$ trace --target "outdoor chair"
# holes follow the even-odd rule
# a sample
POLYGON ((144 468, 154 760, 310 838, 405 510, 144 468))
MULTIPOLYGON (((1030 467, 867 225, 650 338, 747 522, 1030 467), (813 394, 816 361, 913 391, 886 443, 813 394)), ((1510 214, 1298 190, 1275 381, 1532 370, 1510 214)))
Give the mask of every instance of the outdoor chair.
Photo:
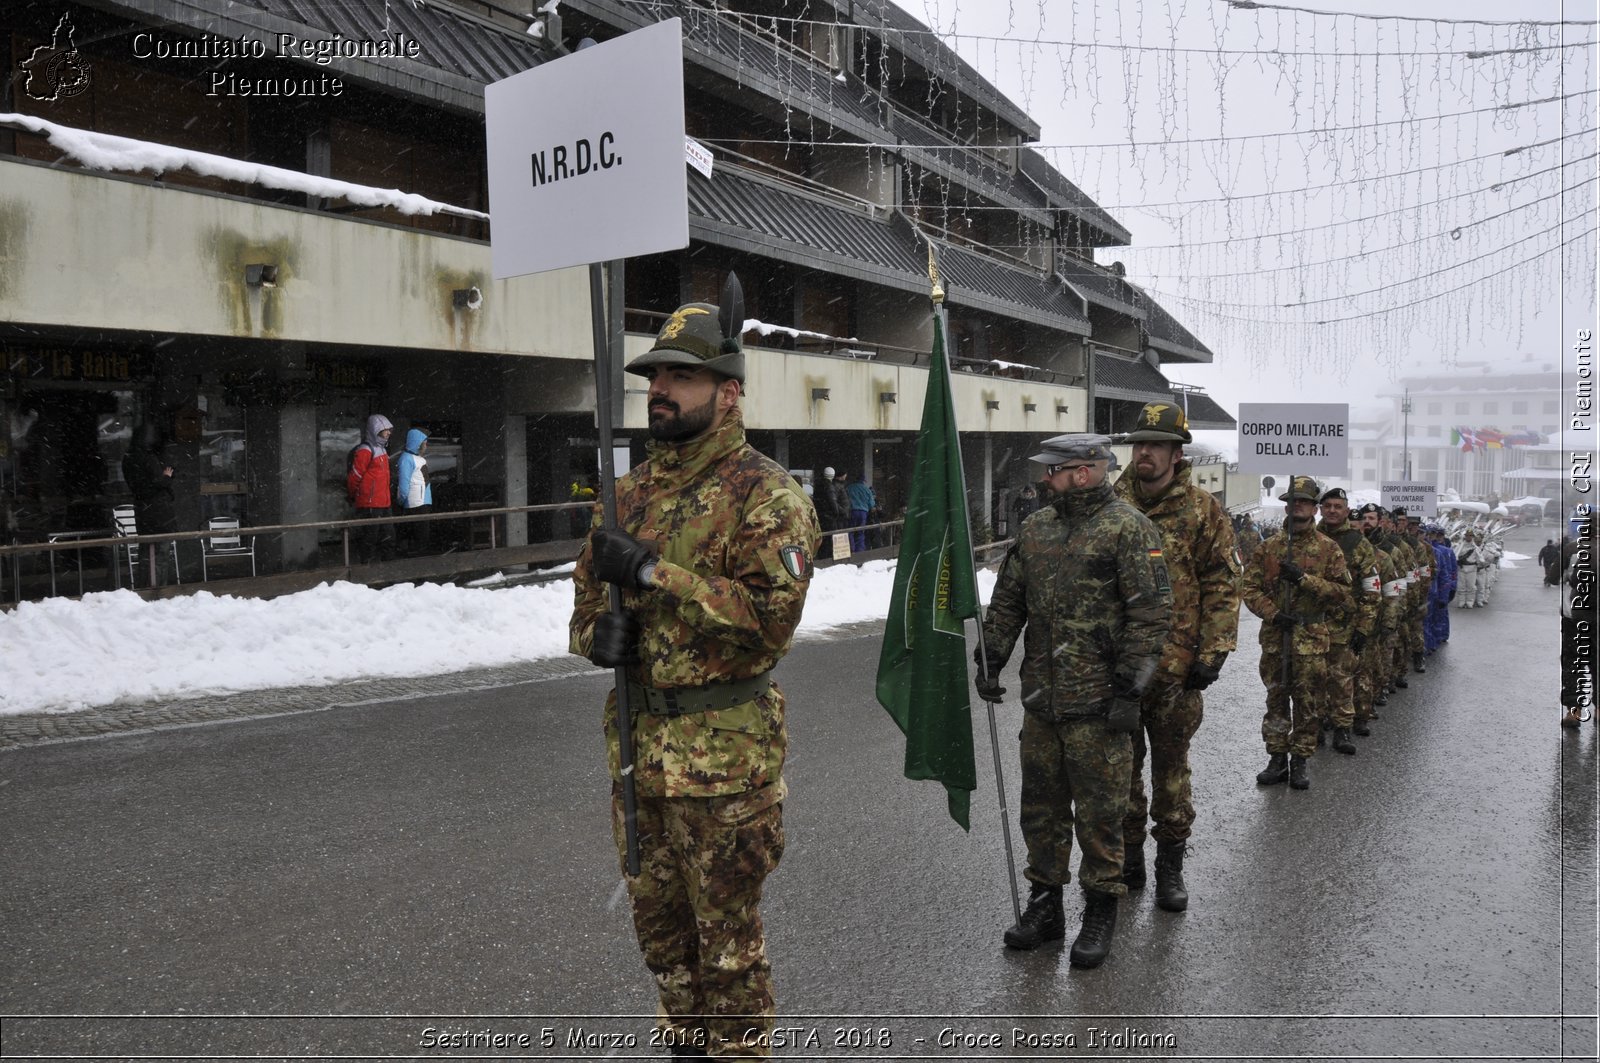
POLYGON ((209 518, 206 530, 225 533, 209 535, 201 539, 202 551, 202 580, 209 580, 209 564, 220 559, 249 557, 252 578, 256 575, 255 536, 241 536, 239 518, 230 516, 209 518))
MULTIPOLYGON (((134 506, 130 504, 122 504, 111 509, 115 537, 129 537, 138 535, 134 506)), ((128 543, 120 546, 126 557, 129 574, 129 586, 135 588, 139 586, 136 573, 140 544, 128 543)), ((173 576, 175 583, 181 584, 181 569, 179 564, 176 540, 163 544, 150 544, 158 549, 164 545, 172 550, 173 561, 173 576)))

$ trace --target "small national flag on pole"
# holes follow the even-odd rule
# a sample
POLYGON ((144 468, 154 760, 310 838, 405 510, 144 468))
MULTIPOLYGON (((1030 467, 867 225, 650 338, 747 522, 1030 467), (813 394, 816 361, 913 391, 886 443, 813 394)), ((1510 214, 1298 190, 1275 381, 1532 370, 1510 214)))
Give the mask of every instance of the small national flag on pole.
POLYGON ((951 818, 969 831, 970 795, 976 784, 964 620, 978 615, 978 600, 960 454, 944 337, 942 307, 936 307, 932 353, 914 472, 876 684, 877 698, 906 735, 905 776, 910 779, 935 779, 945 784, 951 818))

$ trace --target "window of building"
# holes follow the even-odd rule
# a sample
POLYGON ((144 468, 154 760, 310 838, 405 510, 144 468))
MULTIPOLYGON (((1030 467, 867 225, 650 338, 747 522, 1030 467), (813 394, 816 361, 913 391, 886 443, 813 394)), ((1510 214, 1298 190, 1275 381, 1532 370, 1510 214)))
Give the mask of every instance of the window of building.
POLYGON ((1519 400, 1511 402, 1511 415, 1525 415, 1528 411, 1528 404, 1526 401, 1519 400))
POLYGON ((1376 458, 1376 447, 1371 446, 1363 447, 1362 458, 1366 460, 1372 460, 1376 458))
POLYGON ((1455 413, 1459 415, 1464 415, 1469 413, 1469 403, 1466 401, 1459 401, 1455 403, 1455 413))
POLYGON ((1559 400, 1545 400, 1543 404, 1543 413, 1548 414, 1554 414, 1559 412, 1559 400))
POLYGON ((1484 401, 1482 411, 1485 416, 1498 414, 1498 401, 1484 401))
POLYGON ((1431 402, 1427 404, 1427 413, 1431 415, 1437 415, 1442 413, 1442 402, 1431 402))
POLYGON ((1432 438, 1439 438, 1441 435, 1441 426, 1437 425, 1428 425, 1425 429, 1425 436, 1432 438))

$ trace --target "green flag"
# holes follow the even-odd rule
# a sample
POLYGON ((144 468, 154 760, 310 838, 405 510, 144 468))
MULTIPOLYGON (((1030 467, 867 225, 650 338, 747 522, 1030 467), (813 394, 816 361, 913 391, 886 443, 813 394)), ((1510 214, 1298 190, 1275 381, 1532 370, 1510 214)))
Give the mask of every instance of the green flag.
POLYGON ((962 621, 979 613, 959 446, 943 334, 942 313, 935 312, 932 356, 908 506, 877 678, 877 698, 906 735, 905 776, 910 779, 936 779, 945 785, 950 816, 965 829, 969 829, 970 795, 976 784, 966 647, 962 621))

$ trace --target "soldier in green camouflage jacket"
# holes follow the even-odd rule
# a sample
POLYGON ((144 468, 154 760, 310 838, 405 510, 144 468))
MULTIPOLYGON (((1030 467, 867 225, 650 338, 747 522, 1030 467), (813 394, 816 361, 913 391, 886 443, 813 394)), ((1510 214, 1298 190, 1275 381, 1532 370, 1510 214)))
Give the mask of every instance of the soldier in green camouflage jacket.
POLYGON ((1392 648, 1399 622, 1401 595, 1400 575, 1392 556, 1393 545, 1384 537, 1380 524, 1381 507, 1369 502, 1360 509, 1361 528, 1377 559, 1381 592, 1375 635, 1367 643, 1357 674, 1357 702, 1353 731, 1359 735, 1370 735, 1370 720, 1377 718, 1376 706, 1385 704, 1393 653, 1392 648))
POLYGON ((1268 693, 1262 732, 1269 756, 1268 766, 1256 776, 1259 784, 1268 785, 1288 781, 1295 790, 1309 788, 1305 762, 1314 753, 1330 641, 1327 614, 1348 606, 1350 578, 1340 546, 1316 530, 1312 522, 1321 490, 1312 477, 1295 476, 1288 492, 1278 497, 1287 504, 1286 527, 1266 541, 1245 569, 1240 594, 1245 605, 1263 620, 1259 635, 1262 650, 1259 671, 1268 693), (1285 633, 1289 642, 1289 680, 1283 683, 1285 633), (1292 553, 1287 532, 1292 521, 1292 553))
MULTIPOLYGON (((819 533, 814 507, 788 472, 747 444, 739 404, 744 374, 742 349, 719 334, 716 306, 689 304, 669 318, 654 348, 625 368, 649 379, 650 442, 646 461, 618 481, 616 531, 599 528, 599 515, 576 568, 570 650, 605 666, 626 665, 636 761, 640 875, 626 876, 640 948, 658 984, 663 1036, 676 1056, 767 1056, 774 1006, 758 903, 765 878, 778 864, 784 845, 781 813, 786 736, 783 695, 769 674, 790 647, 804 604, 819 533), (623 587, 624 614, 609 613, 605 581, 623 587)), ((605 707, 617 845, 624 852, 615 691, 605 707)))
POLYGON ((1352 755, 1357 751, 1351 737, 1357 712, 1356 678, 1362 653, 1376 630, 1382 590, 1376 552, 1356 525, 1349 520, 1348 499, 1344 489, 1336 487, 1325 491, 1320 500, 1322 522, 1317 529, 1340 545, 1351 579, 1351 604, 1330 614, 1329 682, 1324 689, 1327 698, 1322 717, 1322 727, 1332 731, 1332 746, 1340 753, 1352 755))
POLYGON ((1183 456, 1183 445, 1192 441, 1183 409, 1169 403, 1150 403, 1139 413, 1138 428, 1120 439, 1132 445, 1130 466, 1116 482, 1116 495, 1145 514, 1159 529, 1173 594, 1172 618, 1157 674, 1142 702, 1142 727, 1133 733, 1132 783, 1124 826, 1123 882, 1132 890, 1145 885, 1144 845, 1147 815, 1156 841, 1156 904, 1167 911, 1185 911, 1189 900, 1182 874, 1186 845, 1195 818, 1188 751, 1203 716, 1202 692, 1216 679, 1226 658, 1236 647, 1239 603, 1238 586, 1241 566, 1231 522, 1214 495, 1191 482, 1191 465, 1183 456), (1148 799, 1142 779, 1148 734, 1151 787, 1148 799))
POLYGON ((1416 560, 1407 618, 1407 644, 1414 672, 1426 673, 1423 627, 1431 594, 1434 573, 1438 560, 1431 547, 1421 536, 1421 514, 1407 514, 1405 523, 1398 529, 1412 550, 1416 560))
POLYGON ((1112 456, 1107 436, 1072 434, 1051 438, 1033 461, 1043 467, 1056 502, 1028 517, 1002 565, 983 627, 988 660, 979 662, 979 695, 998 700, 997 675, 1022 638, 1022 791, 1020 813, 1032 890, 1027 912, 1004 936, 1008 947, 1029 949, 1064 936, 1062 885, 1068 882, 1074 825, 1080 848, 1079 878, 1086 900, 1082 929, 1070 955, 1074 966, 1096 967, 1109 952, 1121 894, 1122 821, 1131 780, 1131 734, 1139 725, 1139 701, 1155 675, 1169 624, 1171 593, 1158 531, 1147 518, 1115 497, 1107 477, 1112 456))

